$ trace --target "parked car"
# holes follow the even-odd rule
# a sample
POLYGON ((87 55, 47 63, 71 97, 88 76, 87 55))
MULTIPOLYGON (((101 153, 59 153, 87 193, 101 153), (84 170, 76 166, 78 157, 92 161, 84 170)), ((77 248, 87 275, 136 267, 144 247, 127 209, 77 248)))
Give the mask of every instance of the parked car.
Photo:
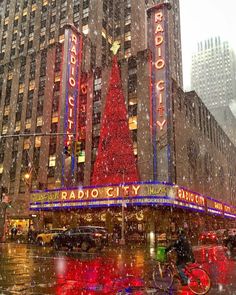
POLYGON ((203 244, 212 243, 218 243, 219 241, 219 240, 215 231, 204 231, 206 232, 202 232, 199 237, 199 242, 203 244))
POLYGON ((226 246, 231 252, 236 246, 236 229, 230 229, 226 231, 225 234, 223 241, 224 246, 226 246))
POLYGON ((102 249, 108 242, 108 235, 107 231, 104 227, 92 226, 79 226, 79 227, 66 230, 65 232, 61 233, 53 238, 53 245, 55 249, 59 249, 63 247, 65 247, 71 250, 75 247, 75 248, 79 248, 83 251, 87 251, 92 248, 102 249))
POLYGON ((227 230, 225 229, 218 229, 217 231, 216 229, 216 234, 218 241, 218 243, 223 244, 223 242, 225 238, 225 234, 227 230))
POLYGON ((66 230, 63 228, 56 228, 54 229, 48 230, 44 232, 37 235, 36 239, 36 243, 39 245, 51 244, 52 242, 53 237, 54 237, 60 233, 64 232, 66 230))

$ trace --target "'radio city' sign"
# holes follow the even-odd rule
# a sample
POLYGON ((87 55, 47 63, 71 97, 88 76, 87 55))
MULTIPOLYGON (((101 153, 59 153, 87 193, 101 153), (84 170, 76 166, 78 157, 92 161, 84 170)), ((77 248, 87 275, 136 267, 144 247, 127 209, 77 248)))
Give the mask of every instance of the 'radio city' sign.
POLYGON ((155 28, 154 32, 155 46, 155 52, 153 64, 156 72, 156 79, 154 87, 155 87, 156 101, 156 110, 157 116, 156 123, 160 130, 164 130, 163 129, 166 123, 166 118, 165 95, 166 86, 165 75, 165 59, 164 54, 165 48, 164 44, 165 40, 164 21, 163 9, 158 9, 155 13, 154 24, 154 28, 155 28))
POLYGON ((131 184, 125 184, 96 187, 81 187, 70 189, 61 189, 42 192, 35 192, 30 195, 30 210, 40 210, 55 209, 59 210, 65 208, 87 208, 91 206, 101 207, 108 206, 120 206, 123 199, 127 204, 149 206, 155 205, 160 206, 174 206, 192 210, 196 210, 213 214, 218 214, 233 218, 236 218, 236 208, 205 196, 192 192, 184 188, 175 185, 160 183, 135 183, 131 184))
POLYGON ((187 202, 193 203, 197 205, 202 206, 204 207, 206 204, 205 197, 201 195, 195 193, 182 189, 178 189, 177 192, 177 199, 187 202))
POLYGON ((69 26, 65 30, 65 38, 64 51, 63 62, 66 66, 66 81, 64 86, 65 88, 65 95, 64 128, 64 133, 66 134, 65 141, 65 145, 69 145, 72 143, 73 139, 76 134, 77 130, 77 114, 79 95, 79 84, 81 68, 81 59, 82 43, 81 36, 73 27, 69 26))
POLYGON ((157 129, 158 134, 162 134, 166 130, 167 120, 167 91, 168 70, 168 34, 167 23, 168 21, 166 12, 167 6, 163 4, 158 4, 148 10, 148 14, 149 46, 151 50, 152 54, 151 62, 152 74, 152 106, 152 127, 157 129))

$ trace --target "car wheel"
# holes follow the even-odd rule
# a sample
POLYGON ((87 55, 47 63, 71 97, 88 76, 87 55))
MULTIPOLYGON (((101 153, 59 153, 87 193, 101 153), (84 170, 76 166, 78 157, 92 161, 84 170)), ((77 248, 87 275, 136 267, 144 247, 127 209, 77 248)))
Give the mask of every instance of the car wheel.
POLYGON ((53 248, 56 250, 59 250, 60 248, 59 244, 54 242, 53 244, 53 248))
POLYGON ((88 252, 89 246, 90 246, 88 242, 84 241, 83 241, 81 245, 81 250, 86 252, 87 250, 88 252))
POLYGON ((44 243, 42 238, 38 238, 37 240, 37 244, 40 246, 44 246, 44 243))
POLYGON ((230 242, 228 242, 227 245, 228 250, 232 251, 233 247, 232 248, 232 243, 230 242))
POLYGON ((67 245, 68 250, 71 251, 73 250, 73 245, 69 244, 70 245, 67 245))

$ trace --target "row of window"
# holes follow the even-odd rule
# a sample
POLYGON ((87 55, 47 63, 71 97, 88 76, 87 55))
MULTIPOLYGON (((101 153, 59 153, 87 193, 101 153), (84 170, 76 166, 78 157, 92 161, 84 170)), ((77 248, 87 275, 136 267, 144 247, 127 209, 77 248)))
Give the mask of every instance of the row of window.
POLYGON ((188 97, 184 98, 184 96, 180 95, 178 97, 178 108, 181 112, 185 112, 185 116, 193 126, 198 127, 201 132, 223 153, 226 154, 227 152, 227 146, 229 146, 229 140, 214 118, 207 109, 203 106, 201 102, 194 101, 188 97))

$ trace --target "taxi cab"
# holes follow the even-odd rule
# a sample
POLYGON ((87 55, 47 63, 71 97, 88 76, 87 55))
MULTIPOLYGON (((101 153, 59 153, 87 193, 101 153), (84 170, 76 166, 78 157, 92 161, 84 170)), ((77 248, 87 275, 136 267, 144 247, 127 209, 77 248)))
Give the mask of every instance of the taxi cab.
POLYGON ((51 244, 54 237, 60 233, 64 232, 65 230, 65 228, 54 228, 56 229, 51 229, 37 235, 36 240, 36 242, 37 244, 42 246, 47 244, 51 244))

